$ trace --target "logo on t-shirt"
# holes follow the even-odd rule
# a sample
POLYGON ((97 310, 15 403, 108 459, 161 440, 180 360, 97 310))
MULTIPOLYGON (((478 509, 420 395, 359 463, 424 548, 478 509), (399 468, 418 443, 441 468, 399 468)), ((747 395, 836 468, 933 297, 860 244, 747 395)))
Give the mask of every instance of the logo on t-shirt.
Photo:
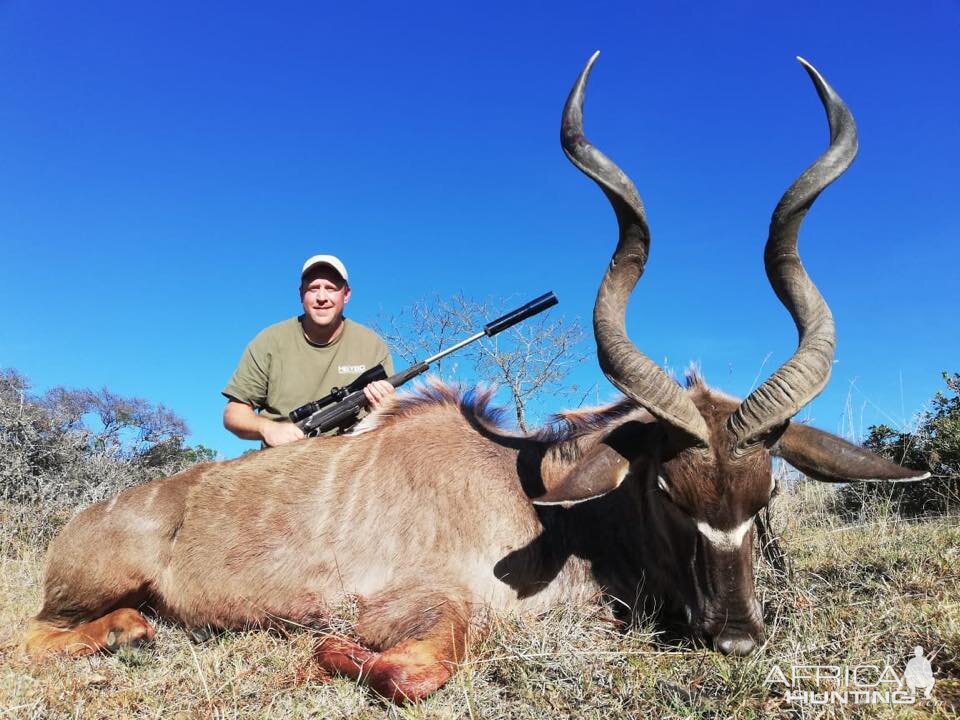
POLYGON ((366 365, 362 364, 358 365, 338 365, 338 374, 358 374, 364 372, 366 369, 366 365))

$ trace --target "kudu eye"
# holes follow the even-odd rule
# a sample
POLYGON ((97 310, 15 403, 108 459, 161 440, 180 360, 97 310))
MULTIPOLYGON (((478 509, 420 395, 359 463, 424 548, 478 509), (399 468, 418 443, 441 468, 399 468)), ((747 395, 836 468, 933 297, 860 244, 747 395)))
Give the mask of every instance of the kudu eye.
POLYGON ((658 488, 669 496, 670 494, 670 489, 668 484, 666 480, 662 475, 658 475, 658 488))

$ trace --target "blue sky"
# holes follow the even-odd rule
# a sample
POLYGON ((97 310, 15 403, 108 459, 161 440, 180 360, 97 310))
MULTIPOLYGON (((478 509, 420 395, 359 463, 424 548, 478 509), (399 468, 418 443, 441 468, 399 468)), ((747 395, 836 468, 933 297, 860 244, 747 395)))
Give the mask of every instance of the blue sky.
MULTIPOLYGON (((803 415, 827 430, 859 433, 872 422, 905 423, 941 385, 940 371, 959 369, 958 169, 960 165, 960 5, 953 1, 902 3, 482 3, 54 3, 47 0, 0 0, 0 367, 15 367, 36 386, 102 387, 164 404, 186 418, 197 441, 230 457, 250 446, 222 430, 220 392, 247 342, 266 325, 298 313, 297 269, 307 255, 333 251, 347 262, 354 288, 350 316, 364 323, 432 294, 498 298, 515 305, 552 288, 562 300, 557 313, 589 322, 593 295, 617 238, 614 217, 600 191, 565 160, 558 143, 560 111, 570 86, 591 52, 601 50, 584 111, 588 135, 632 177, 646 203, 652 234, 651 261, 629 308, 628 329, 639 348, 676 368, 698 360, 711 384, 741 396, 793 352, 797 335, 762 273, 762 248, 772 208, 792 179, 824 149, 828 138, 822 108, 795 55, 811 60, 846 100, 859 124, 861 153, 853 168, 821 197, 802 228, 800 253, 835 314, 839 344, 831 384, 803 415)), ((570 377, 580 386, 598 383, 600 400, 615 396, 599 372, 592 357, 570 377)))

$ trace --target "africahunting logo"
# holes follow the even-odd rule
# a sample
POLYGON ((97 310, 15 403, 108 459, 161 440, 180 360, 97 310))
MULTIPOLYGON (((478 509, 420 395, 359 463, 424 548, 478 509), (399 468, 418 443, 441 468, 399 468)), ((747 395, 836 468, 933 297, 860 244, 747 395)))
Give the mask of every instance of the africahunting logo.
POLYGON ((763 682, 769 687, 783 690, 786 702, 792 704, 821 705, 837 704, 864 705, 878 704, 907 705, 916 703, 920 698, 929 699, 935 682, 930 661, 925 655, 922 647, 918 646, 900 674, 886 662, 882 666, 875 664, 849 665, 793 665, 787 667, 775 664, 763 682))

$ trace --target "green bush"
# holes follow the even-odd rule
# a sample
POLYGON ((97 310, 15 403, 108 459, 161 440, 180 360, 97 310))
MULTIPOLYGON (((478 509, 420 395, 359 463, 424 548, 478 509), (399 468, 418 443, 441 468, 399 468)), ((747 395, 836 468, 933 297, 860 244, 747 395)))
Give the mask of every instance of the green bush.
POLYGON ((885 425, 872 426, 864 446, 882 456, 901 465, 931 472, 931 479, 916 483, 876 483, 845 486, 839 493, 841 507, 848 513, 858 513, 864 504, 887 504, 892 512, 909 517, 960 511, 960 373, 951 374, 944 372, 943 377, 947 388, 946 392, 937 392, 922 415, 914 432, 899 432, 885 425))

